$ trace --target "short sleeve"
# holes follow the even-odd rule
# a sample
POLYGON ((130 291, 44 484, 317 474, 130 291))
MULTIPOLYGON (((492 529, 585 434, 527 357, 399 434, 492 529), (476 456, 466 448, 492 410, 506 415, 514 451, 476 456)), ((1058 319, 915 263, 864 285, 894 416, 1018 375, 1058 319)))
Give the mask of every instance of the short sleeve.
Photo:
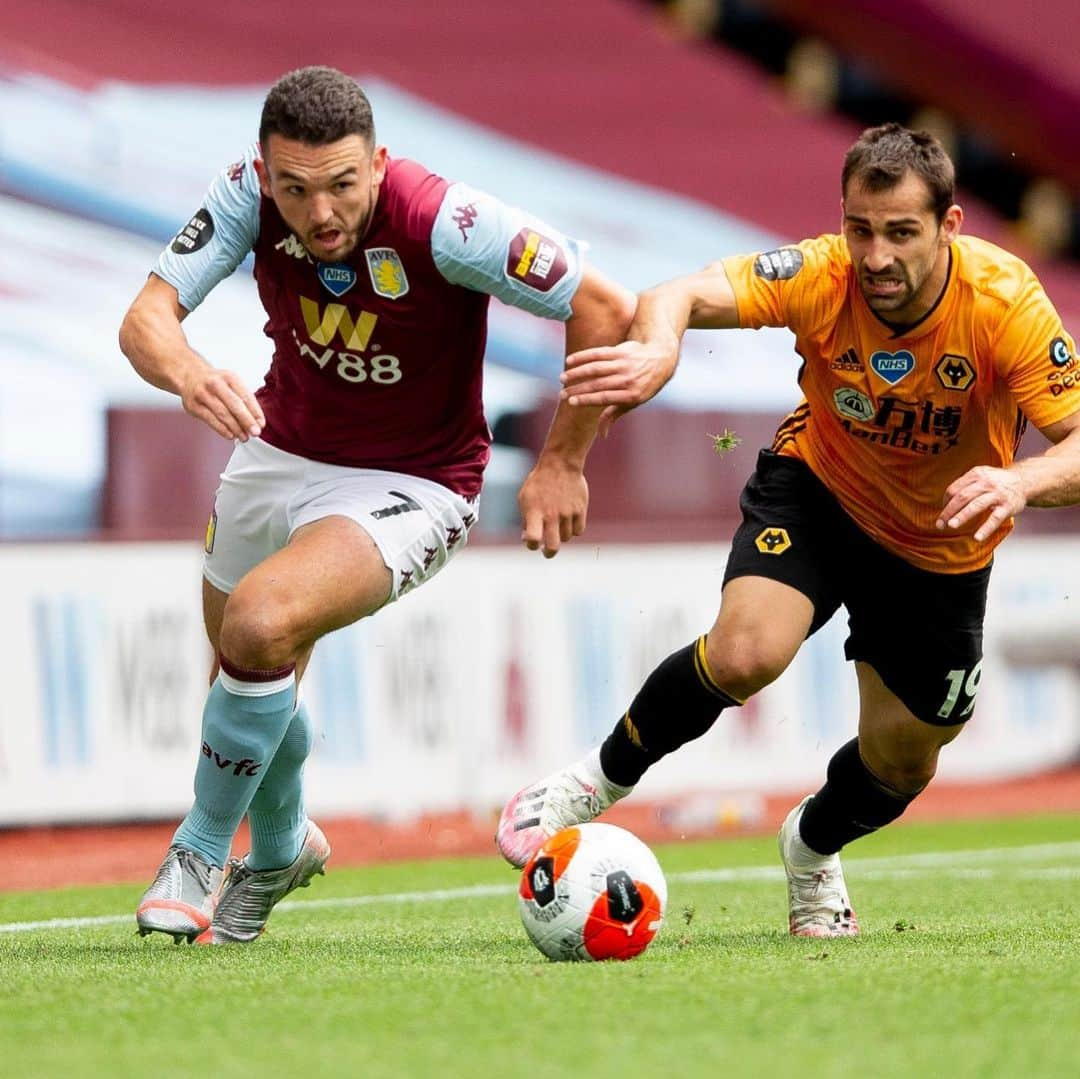
POLYGON ((1024 415, 1037 426, 1045 427, 1070 415, 1080 407, 1080 363, 1076 356, 1075 342, 1066 331, 1056 310, 1033 274, 999 325, 993 348, 996 368, 1003 376, 1024 415))
POLYGON ((571 302, 582 279, 585 244, 566 237, 542 221, 465 184, 454 183, 447 190, 435 220, 431 240, 434 263, 446 281, 492 295, 504 302, 543 317, 566 321, 571 315, 571 302))
POLYGON ((736 298, 740 324, 743 328, 786 327, 799 334, 821 324, 842 300, 846 290, 847 264, 846 250, 840 237, 825 236, 757 254, 729 256, 722 261, 736 298))
POLYGON ((180 304, 189 311, 194 310, 221 280, 233 273, 252 249, 258 234, 260 195, 254 162, 259 152, 253 144, 241 160, 222 171, 211 185, 201 206, 158 258, 152 272, 176 288, 180 304))

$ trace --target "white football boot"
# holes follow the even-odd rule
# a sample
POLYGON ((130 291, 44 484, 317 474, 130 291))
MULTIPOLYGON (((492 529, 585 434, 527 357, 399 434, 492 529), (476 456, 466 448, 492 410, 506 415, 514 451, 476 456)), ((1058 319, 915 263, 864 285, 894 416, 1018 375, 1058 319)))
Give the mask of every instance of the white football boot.
POLYGON ((212 921, 196 942, 204 944, 251 943, 262 933, 274 906, 296 888, 308 887, 314 876, 325 874, 325 864, 330 854, 330 845, 317 825, 309 821, 304 842, 295 860, 283 868, 267 870, 254 870, 242 859, 230 859, 230 873, 224 882, 212 921))
POLYGON ((508 801, 501 814, 496 831, 496 845, 503 856, 512 866, 523 867, 548 837, 565 828, 591 821, 615 802, 629 794, 634 787, 614 784, 605 777, 600 767, 598 748, 580 761, 521 789, 508 801))
POLYGON ((183 940, 191 941, 210 927, 223 875, 223 869, 208 864, 199 854, 173 845, 168 850, 153 882, 143 895, 136 912, 138 931, 141 936, 157 931, 171 935, 177 945, 183 940))
POLYGON ((804 808, 812 796, 808 796, 788 814, 778 833, 778 843, 787 878, 789 899, 789 931, 791 935, 806 937, 845 937, 858 935, 858 921, 851 907, 838 854, 820 855, 808 848, 801 838, 798 826, 804 808))

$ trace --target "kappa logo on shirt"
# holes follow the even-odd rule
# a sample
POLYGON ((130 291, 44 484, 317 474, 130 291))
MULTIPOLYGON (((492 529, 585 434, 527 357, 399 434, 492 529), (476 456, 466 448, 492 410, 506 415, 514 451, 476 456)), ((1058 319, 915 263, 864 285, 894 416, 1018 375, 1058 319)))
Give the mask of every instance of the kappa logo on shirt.
POLYGON ((282 251, 287 255, 297 259, 304 259, 310 263, 313 261, 308 251, 292 232, 287 237, 274 245, 274 249, 278 251, 282 251))
POLYGON ((469 231, 474 227, 478 214, 475 203, 469 203, 462 206, 456 207, 451 219, 461 232, 463 243, 467 243, 469 231))
POLYGON ((548 292, 566 275, 568 268, 566 252, 559 243, 529 228, 524 228, 518 232, 509 245, 506 273, 512 278, 539 292, 548 292))

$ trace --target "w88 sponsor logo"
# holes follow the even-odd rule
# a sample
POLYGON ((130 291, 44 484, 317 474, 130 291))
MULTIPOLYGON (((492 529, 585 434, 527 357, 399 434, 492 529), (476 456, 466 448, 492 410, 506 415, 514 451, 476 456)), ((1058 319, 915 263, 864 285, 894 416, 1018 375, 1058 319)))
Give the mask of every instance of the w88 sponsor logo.
POLYGON ((388 385, 399 382, 403 376, 398 357, 390 354, 376 354, 368 357, 352 352, 336 350, 330 346, 320 350, 301 340, 294 330, 293 335, 301 356, 313 360, 320 369, 325 369, 336 361, 334 369, 338 377, 350 383, 357 384, 369 381, 377 384, 388 385))
POLYGON ((312 359, 321 370, 336 361, 335 369, 338 376, 351 383, 371 382, 386 385, 400 381, 402 374, 398 357, 386 353, 367 356, 359 354, 371 348, 374 352, 378 346, 369 345, 379 317, 370 312, 360 311, 355 318, 345 305, 331 303, 322 308, 314 301, 302 296, 300 300, 301 315, 311 344, 302 341, 294 328, 293 335, 301 356, 312 359), (333 347, 338 338, 346 347, 344 351, 333 347), (312 344, 323 347, 313 349, 312 344))

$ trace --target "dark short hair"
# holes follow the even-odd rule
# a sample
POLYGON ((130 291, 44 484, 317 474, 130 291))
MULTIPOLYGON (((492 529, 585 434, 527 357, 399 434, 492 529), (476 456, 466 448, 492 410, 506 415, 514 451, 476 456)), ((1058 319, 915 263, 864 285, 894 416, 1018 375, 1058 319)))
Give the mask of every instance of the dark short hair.
POLYGON ((925 131, 912 131, 897 123, 888 123, 866 129, 847 152, 842 173, 842 194, 845 198, 852 180, 870 193, 893 189, 910 170, 924 181, 930 192, 930 208, 940 223, 949 207, 955 202, 955 171, 953 163, 937 138, 925 131))
POLYGON ((270 135, 275 134, 314 146, 322 146, 354 134, 362 136, 369 146, 374 145, 375 135, 371 106, 366 95, 354 80, 336 69, 324 66, 309 66, 289 72, 277 80, 268 93, 263 105, 259 131, 260 142, 264 147, 270 135))

